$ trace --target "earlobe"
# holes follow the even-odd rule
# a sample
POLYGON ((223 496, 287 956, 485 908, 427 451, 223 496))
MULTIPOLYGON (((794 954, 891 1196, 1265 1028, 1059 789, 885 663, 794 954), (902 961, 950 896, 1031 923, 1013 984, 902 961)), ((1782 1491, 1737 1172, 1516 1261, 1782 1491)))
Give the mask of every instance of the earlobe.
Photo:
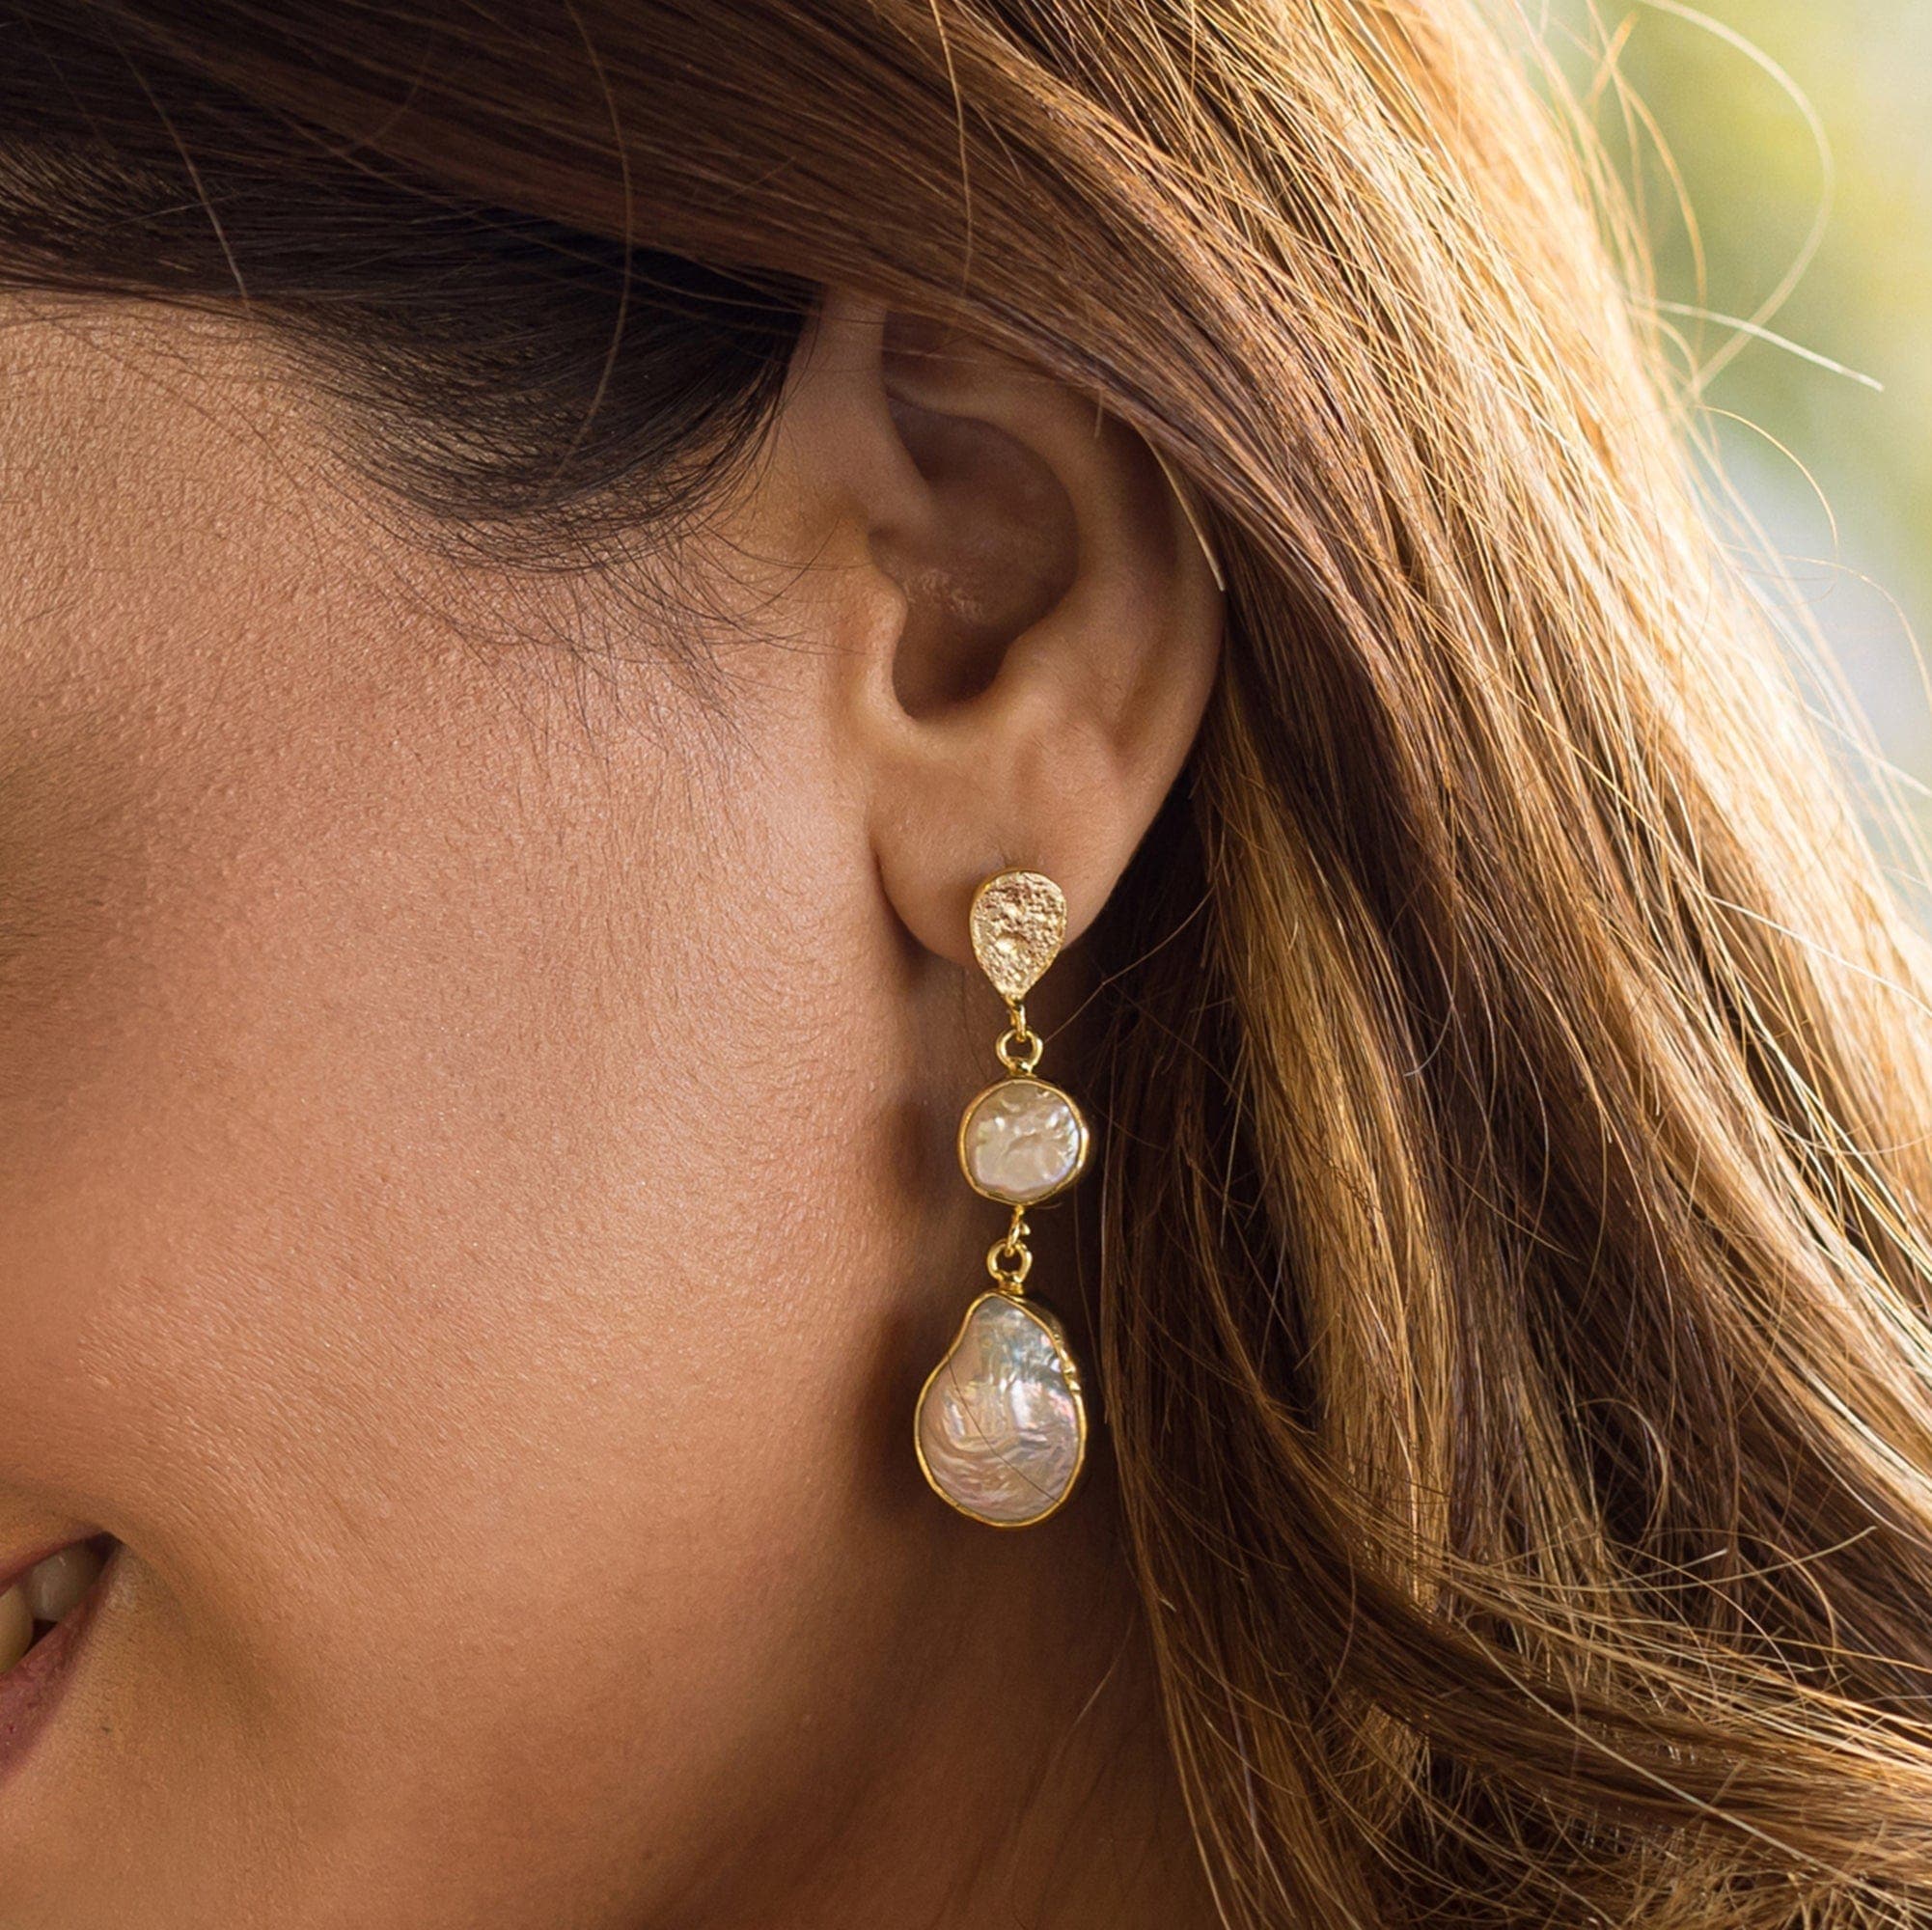
MULTIPOLYGON (((1077 937, 1103 905, 1181 769, 1201 719, 1217 665, 1224 607, 1212 568, 1161 465, 1143 440, 1063 384, 977 344, 833 291, 818 323, 840 394, 819 419, 839 442, 823 455, 864 531, 869 565, 897 589, 899 615, 853 663, 839 694, 841 730, 863 775, 879 874, 898 918, 928 951, 966 965, 967 909, 979 881, 1009 865, 1030 866, 1057 879, 1067 896, 1069 938, 1077 937)), ((810 372, 787 408, 812 404, 810 372)))

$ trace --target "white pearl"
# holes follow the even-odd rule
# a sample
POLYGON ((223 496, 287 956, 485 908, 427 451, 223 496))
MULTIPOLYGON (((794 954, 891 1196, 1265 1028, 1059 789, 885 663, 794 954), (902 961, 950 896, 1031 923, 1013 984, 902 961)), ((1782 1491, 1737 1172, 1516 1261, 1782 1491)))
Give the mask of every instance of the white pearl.
POLYGON ((1046 1082, 1029 1077, 1013 1077, 992 1087, 973 1101, 960 1127, 960 1153, 967 1177, 980 1192, 1007 1204, 1034 1204, 1061 1191, 1077 1176, 1084 1162, 1087 1135, 1082 1117, 1067 1095, 1046 1082))
POLYGON ((1003 1292, 989 1292, 976 1300, 952 1347, 929 1378, 921 1397, 916 1423, 921 1462, 940 1496, 976 1519, 1001 1526, 1023 1526, 1054 1511, 1066 1497, 1081 1467, 1085 1449, 1085 1420, 1077 1375, 1052 1314, 1003 1292))

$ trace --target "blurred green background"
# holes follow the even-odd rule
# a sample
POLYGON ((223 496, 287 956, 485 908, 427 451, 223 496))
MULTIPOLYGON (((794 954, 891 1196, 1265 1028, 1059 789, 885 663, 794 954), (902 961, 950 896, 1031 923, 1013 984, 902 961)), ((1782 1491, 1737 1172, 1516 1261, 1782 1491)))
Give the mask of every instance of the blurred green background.
MULTIPOLYGON (((1800 261, 1822 208, 1826 227, 1794 290, 1761 326, 1797 347, 1750 337, 1733 355, 1726 325, 1670 312, 1695 367, 1725 356, 1703 390, 1727 471, 1784 559, 1777 590, 1811 612, 1881 749, 1909 778, 1901 800, 1932 834, 1932 713, 1919 655, 1932 642, 1932 0, 1549 0, 1543 37, 1574 86, 1602 78, 1606 61, 1656 123, 1637 143, 1642 207, 1665 302, 1730 317, 1755 317, 1800 261), (1658 140, 1681 178, 1697 233, 1682 218, 1658 140)), ((1633 152, 1615 85, 1600 89, 1597 125, 1629 176, 1633 152)))

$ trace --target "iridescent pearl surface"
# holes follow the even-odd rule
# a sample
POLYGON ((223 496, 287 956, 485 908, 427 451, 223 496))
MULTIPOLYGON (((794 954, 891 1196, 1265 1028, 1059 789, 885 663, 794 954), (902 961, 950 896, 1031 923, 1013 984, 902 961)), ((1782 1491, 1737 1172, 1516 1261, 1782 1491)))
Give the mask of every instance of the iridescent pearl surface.
POLYGON ((1078 1112, 1065 1093, 1042 1080, 1022 1076, 1004 1080, 981 1094, 971 1104, 960 1130, 960 1153, 967 1177, 980 1192, 1006 1203, 1023 1205, 1037 1202, 1059 1192, 1080 1173, 1087 1135, 1078 1112))
POLYGON ((1076 1378, 1052 1315, 1004 1292, 989 1292, 976 1300, 952 1349, 927 1380, 915 1420, 921 1459, 932 1487, 955 1506, 983 1522, 1014 1528, 1036 1520, 1061 1505, 1078 1474, 1084 1454, 1085 1423, 1076 1378))

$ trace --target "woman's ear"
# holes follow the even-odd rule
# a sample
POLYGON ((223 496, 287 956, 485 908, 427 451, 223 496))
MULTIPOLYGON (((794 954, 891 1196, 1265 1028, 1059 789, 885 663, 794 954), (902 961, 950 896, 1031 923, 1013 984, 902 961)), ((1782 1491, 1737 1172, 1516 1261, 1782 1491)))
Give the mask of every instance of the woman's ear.
POLYGON ((1067 896, 1070 939, 1099 911, 1178 775, 1199 727, 1219 660, 1223 610, 1212 565, 1149 447, 1070 389, 990 349, 833 290, 801 345, 779 426, 796 475, 839 499, 840 552, 864 569, 875 592, 845 606, 867 614, 844 630, 848 649, 835 681, 836 731, 863 793, 881 880, 903 924, 933 953, 970 964, 966 916, 973 889, 986 874, 1016 864, 1053 876, 1067 896))

